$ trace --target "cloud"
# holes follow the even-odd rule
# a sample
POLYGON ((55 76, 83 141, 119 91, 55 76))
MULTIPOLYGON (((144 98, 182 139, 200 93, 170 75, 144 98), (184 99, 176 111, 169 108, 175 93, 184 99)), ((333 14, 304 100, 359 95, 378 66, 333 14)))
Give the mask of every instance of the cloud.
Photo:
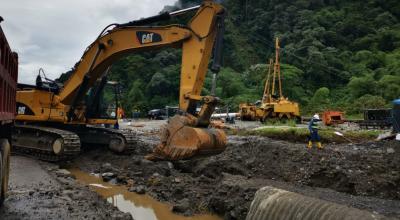
POLYGON ((19 54, 19 81, 23 83, 33 83, 39 68, 44 68, 49 78, 56 78, 63 72, 67 71, 79 60, 85 49, 98 35, 101 30, 107 25, 111 23, 122 23, 157 14, 167 5, 173 5, 176 0, 144 0, 140 1, 126 0, 66 0, 62 1, 48 0, 40 0, 36 1, 28 0, 1 1, 0 14, 5 20, 1 25, 13 50, 19 54))

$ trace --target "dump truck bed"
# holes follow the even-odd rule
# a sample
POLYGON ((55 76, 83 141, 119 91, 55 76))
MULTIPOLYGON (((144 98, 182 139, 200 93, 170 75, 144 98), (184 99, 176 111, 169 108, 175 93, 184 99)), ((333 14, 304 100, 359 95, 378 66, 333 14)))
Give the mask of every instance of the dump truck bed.
POLYGON ((5 123, 11 122, 15 117, 16 110, 15 105, 17 84, 18 70, 18 55, 11 51, 10 47, 1 27, 0 28, 0 116, 1 126, 5 123))

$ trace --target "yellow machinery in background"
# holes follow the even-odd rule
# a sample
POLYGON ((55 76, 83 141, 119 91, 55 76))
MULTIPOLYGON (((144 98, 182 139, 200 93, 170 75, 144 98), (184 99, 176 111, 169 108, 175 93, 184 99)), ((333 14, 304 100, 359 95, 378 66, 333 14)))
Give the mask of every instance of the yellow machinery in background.
POLYGON ((38 75, 36 86, 20 85, 20 89, 17 93, 17 123, 12 139, 15 148, 18 152, 38 157, 44 160, 56 161, 66 159, 74 156, 80 152, 81 144, 85 144, 97 146, 105 145, 115 152, 122 153, 135 149, 137 140, 132 132, 98 126, 103 124, 114 126, 117 122, 117 113, 118 101, 113 103, 106 103, 105 98, 111 97, 104 95, 107 79, 107 74, 113 62, 124 56, 133 53, 158 49, 166 47, 182 48, 182 59, 180 77, 179 109, 182 113, 170 119, 163 133, 160 143, 148 158, 154 160, 158 159, 175 160, 190 158, 194 156, 216 154, 222 152, 226 147, 226 135, 222 130, 209 128, 211 115, 219 101, 218 97, 210 96, 200 96, 212 52, 214 52, 214 61, 211 69, 215 72, 219 70, 224 26, 225 11, 222 6, 210 0, 205 0, 201 5, 169 13, 165 12, 159 15, 123 24, 111 24, 104 29, 99 36, 85 51, 81 59, 75 66, 68 80, 61 86, 45 77, 47 82, 42 81, 38 75), (192 11, 197 11, 187 25, 175 24, 164 26, 149 26, 155 22, 163 21, 192 11), (196 108, 201 104, 201 111, 197 113, 196 108))
POLYGON ((252 121, 259 120, 263 122, 269 119, 291 119, 300 120, 300 114, 299 107, 298 103, 290 101, 282 95, 282 80, 279 57, 280 46, 279 45, 279 40, 280 39, 276 38, 275 47, 275 62, 270 58, 269 63, 268 71, 265 84, 263 96, 261 102, 253 104, 249 103, 243 103, 239 105, 240 116, 242 120, 250 120, 252 121), (278 88, 279 94, 276 94, 276 80, 278 83, 278 88), (271 75, 271 69, 272 65, 274 66, 273 72, 271 75))

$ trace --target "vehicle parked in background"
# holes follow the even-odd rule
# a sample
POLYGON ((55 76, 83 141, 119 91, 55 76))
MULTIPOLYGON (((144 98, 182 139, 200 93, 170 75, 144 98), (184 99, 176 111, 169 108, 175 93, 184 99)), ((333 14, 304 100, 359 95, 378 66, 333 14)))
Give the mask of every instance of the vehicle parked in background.
POLYGON ((163 120, 167 118, 166 112, 165 109, 155 109, 148 111, 147 117, 151 120, 163 120))

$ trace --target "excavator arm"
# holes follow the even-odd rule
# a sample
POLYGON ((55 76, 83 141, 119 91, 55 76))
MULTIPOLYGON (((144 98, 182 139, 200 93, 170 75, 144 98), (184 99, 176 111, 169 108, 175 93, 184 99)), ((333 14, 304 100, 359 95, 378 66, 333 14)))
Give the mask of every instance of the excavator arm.
MULTIPOLYGON (((224 8, 212 1, 207 0, 199 7, 194 7, 188 10, 199 9, 186 26, 179 25, 159 26, 136 26, 140 25, 146 25, 150 22, 162 20, 170 17, 175 14, 163 14, 142 20, 130 22, 125 24, 116 24, 115 28, 100 35, 87 49, 81 59, 76 65, 72 74, 60 92, 58 101, 69 107, 67 114, 68 121, 78 120, 83 115, 82 101, 88 90, 99 80, 114 61, 127 54, 141 51, 145 51, 168 47, 182 48, 182 61, 180 79, 179 107, 182 113, 170 119, 162 135, 161 144, 156 147, 153 154, 149 155, 147 159, 164 159, 173 160, 184 159, 203 154, 209 155, 222 152, 226 145, 226 136, 222 130, 208 128, 211 116, 218 102, 218 98, 211 96, 200 96, 213 48, 216 55, 220 53, 221 44, 214 46, 215 42, 220 43, 222 38, 223 28, 224 8), (203 104, 199 113, 195 112, 199 101, 203 104)), ((217 61, 212 67, 216 70, 220 69, 217 61)), ((176 14, 184 13, 180 11, 176 14)), ((220 60, 217 56, 216 61, 220 60)))
POLYGON ((194 113, 199 97, 207 70, 210 57, 216 37, 219 23, 223 22, 222 18, 224 10, 221 6, 210 1, 205 1, 191 20, 187 26, 177 25, 173 25, 162 27, 128 26, 135 23, 131 22, 123 25, 116 25, 116 27, 100 37, 88 47, 81 59, 76 65, 72 74, 59 94, 60 102, 73 108, 77 106, 87 92, 96 82, 110 65, 118 59, 126 54, 157 49, 164 47, 178 47, 182 48, 182 57, 180 91, 179 101, 180 105, 180 109, 187 112, 194 113))

